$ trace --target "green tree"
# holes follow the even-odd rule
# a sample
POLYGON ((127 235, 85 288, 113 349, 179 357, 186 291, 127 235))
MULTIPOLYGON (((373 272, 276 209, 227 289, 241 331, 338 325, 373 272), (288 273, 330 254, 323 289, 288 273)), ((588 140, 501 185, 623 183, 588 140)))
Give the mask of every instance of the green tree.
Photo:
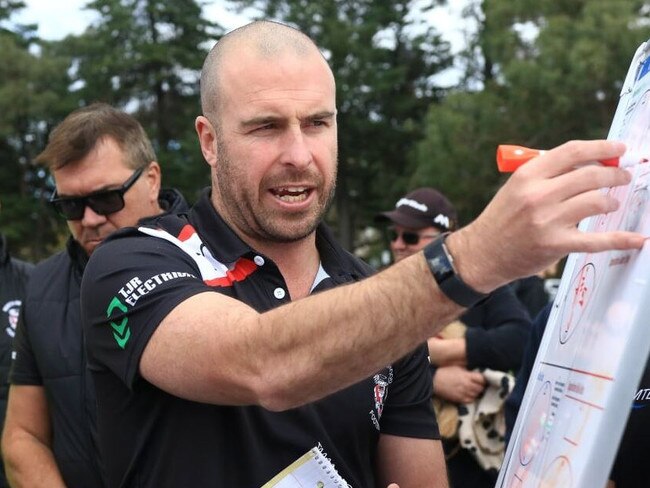
MULTIPOLYGON (((32 166, 32 160, 42 147, 50 127, 74 105, 67 93, 70 81, 67 75, 68 60, 52 54, 50 44, 39 40, 34 35, 34 26, 15 26, 7 16, 1 23, 4 27, 0 32, 0 50, 3 54, 3 62, 0 66, 0 113, 4 114, 0 122, 0 195, 2 206, 0 230, 8 236, 12 249, 25 258, 37 260, 47 256, 59 243, 64 232, 65 224, 45 209, 45 202, 51 192, 44 170, 32 166)), ((22 2, 0 2, 0 15, 11 15, 22 7, 22 2)))
POLYGON ((611 2, 600 0, 562 1, 544 0, 513 2, 506 0, 471 1, 465 13, 476 20, 477 29, 463 56, 465 70, 460 88, 442 103, 429 109, 425 138, 418 145, 414 159, 417 167, 411 182, 431 184, 443 188, 457 204, 465 222, 477 215, 503 181, 496 171, 494 157, 497 144, 509 143, 547 149, 570 139, 602 138, 606 136, 614 114, 622 84, 636 47, 650 37, 650 28, 645 21, 650 3, 629 0, 611 2))
POLYGON ((261 17, 274 19, 294 25, 311 37, 324 52, 337 80, 339 143, 339 175, 334 211, 329 217, 335 224, 342 242, 352 249, 354 232, 371 222, 373 213, 393 203, 394 199, 404 187, 408 153, 413 142, 422 136, 422 120, 430 103, 439 100, 443 93, 432 80, 432 76, 448 67, 451 61, 449 46, 432 27, 422 20, 423 14, 441 2, 436 0, 420 2, 409 0, 382 2, 367 0, 329 0, 318 2, 303 0, 233 0, 239 8, 254 8, 262 13, 261 17))
POLYGON ((10 20, 14 14, 25 8, 25 4, 23 0, 0 0, 0 34, 6 35, 24 47, 28 45, 30 41, 34 39, 36 26, 31 24, 18 24, 10 20))
POLYGON ((198 93, 200 69, 208 49, 208 42, 219 37, 222 30, 218 25, 204 18, 201 3, 194 0, 179 0, 172 2, 157 0, 91 0, 85 8, 98 12, 99 18, 80 36, 70 36, 64 40, 64 49, 74 58, 72 69, 78 96, 84 104, 100 100, 130 111, 139 119, 154 142, 164 173, 165 180, 182 189, 191 200, 195 196, 198 188, 208 183, 208 171, 198 151, 192 122, 200 110, 198 93))

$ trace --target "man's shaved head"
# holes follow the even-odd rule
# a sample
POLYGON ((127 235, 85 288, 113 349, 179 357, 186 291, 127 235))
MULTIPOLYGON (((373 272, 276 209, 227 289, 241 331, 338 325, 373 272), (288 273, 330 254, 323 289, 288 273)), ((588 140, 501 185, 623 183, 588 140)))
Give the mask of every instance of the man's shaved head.
POLYGON ((277 59, 280 55, 289 53, 297 57, 306 57, 316 52, 320 53, 317 46, 308 36, 296 29, 287 25, 270 21, 256 21, 231 31, 222 37, 208 54, 203 64, 200 83, 202 113, 216 124, 221 100, 221 70, 229 56, 237 58, 237 53, 244 51, 265 60, 277 59))

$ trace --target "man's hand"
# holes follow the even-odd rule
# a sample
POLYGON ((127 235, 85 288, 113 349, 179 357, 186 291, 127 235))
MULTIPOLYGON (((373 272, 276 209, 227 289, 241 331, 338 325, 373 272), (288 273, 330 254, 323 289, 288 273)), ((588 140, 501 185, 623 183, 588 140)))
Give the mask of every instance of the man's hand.
POLYGON ((472 403, 484 390, 486 381, 483 375, 479 372, 471 371, 459 366, 446 366, 437 369, 433 380, 433 386, 434 394, 446 400, 459 404, 463 404, 472 403))
POLYGON ((645 241, 644 236, 633 232, 617 231, 597 233, 583 233, 577 229, 577 223, 590 216, 618 210, 620 202, 598 189, 629 184, 631 177, 626 169, 602 166, 595 161, 622 156, 626 146, 615 141, 595 141, 572 141, 547 152, 519 168, 510 178, 478 218, 466 227, 451 234, 447 240, 448 249, 454 258, 459 275, 477 291, 488 292, 519 277, 531 275, 547 267, 570 252, 596 252, 613 249, 640 249, 645 241))

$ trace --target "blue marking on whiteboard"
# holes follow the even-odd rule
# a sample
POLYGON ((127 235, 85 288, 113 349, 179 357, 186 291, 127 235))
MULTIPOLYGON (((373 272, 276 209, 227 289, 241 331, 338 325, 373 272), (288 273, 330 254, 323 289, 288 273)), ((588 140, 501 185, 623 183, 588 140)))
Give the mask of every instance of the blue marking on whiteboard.
POLYGON ((644 76, 649 72, 650 72, 650 57, 648 58, 647 58, 642 62, 637 76, 637 80, 641 79, 644 76))

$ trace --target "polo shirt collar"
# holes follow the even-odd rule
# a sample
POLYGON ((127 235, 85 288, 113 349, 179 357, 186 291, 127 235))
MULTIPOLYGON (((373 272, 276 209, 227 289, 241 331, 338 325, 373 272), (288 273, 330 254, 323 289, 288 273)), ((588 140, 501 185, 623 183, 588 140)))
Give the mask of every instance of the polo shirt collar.
MULTIPOLYGON (((190 223, 192 224, 212 253, 220 261, 226 263, 233 263, 243 256, 257 252, 239 238, 218 213, 211 202, 211 188, 206 188, 193 208, 189 216, 190 223)), ((361 278, 350 272, 352 258, 336 241, 330 229, 322 222, 316 229, 316 245, 320 256, 321 264, 327 273, 336 284, 351 282, 361 278)))
POLYGON ((243 256, 253 251, 247 244, 238 237, 217 212, 213 205, 210 197, 211 193, 211 188, 206 188, 202 193, 199 199, 192 209, 189 216, 190 222, 201 237, 202 241, 207 245, 213 255, 220 261, 226 263, 233 263, 243 256))

